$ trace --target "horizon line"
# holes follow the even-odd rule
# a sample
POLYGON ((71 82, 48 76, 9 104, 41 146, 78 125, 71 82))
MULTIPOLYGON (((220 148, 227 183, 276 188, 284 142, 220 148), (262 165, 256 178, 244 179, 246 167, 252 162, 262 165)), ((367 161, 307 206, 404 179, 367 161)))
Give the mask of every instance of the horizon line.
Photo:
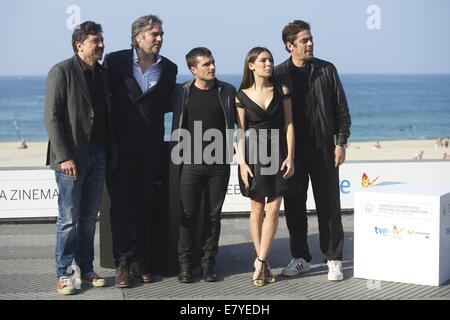
MULTIPOLYGON (((345 72, 341 72, 339 73, 342 77, 342 75, 400 75, 411 75, 411 76, 415 75, 419 76, 424 75, 450 75, 450 71, 449 73, 395 73, 397 72, 389 73, 384 73, 376 72, 372 73, 368 72, 355 73, 349 72, 350 73, 345 72)), ((46 74, 0 74, 0 77, 45 77, 48 75, 46 74)), ((233 76, 240 75, 243 73, 218 73, 219 76, 233 76)), ((188 73, 181 73, 176 76, 192 76, 192 74, 188 73)))

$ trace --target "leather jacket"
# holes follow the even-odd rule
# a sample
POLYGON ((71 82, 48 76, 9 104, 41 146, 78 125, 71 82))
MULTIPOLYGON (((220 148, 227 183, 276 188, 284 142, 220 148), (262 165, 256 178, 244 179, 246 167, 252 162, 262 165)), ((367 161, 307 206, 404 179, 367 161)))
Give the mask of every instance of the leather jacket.
MULTIPOLYGON (((171 141, 180 142, 181 138, 180 136, 173 136, 176 130, 183 127, 184 118, 186 114, 186 107, 187 107, 191 91, 192 85, 194 85, 194 79, 183 84, 177 84, 171 95, 171 107, 173 112, 172 125, 172 136, 171 141)), ((234 130, 236 121, 235 99, 236 93, 236 89, 230 84, 216 79, 216 84, 218 89, 219 100, 225 116, 225 128, 228 129, 234 130)), ((234 154, 234 149, 230 151, 234 154)), ((231 153, 229 157, 234 156, 231 153)))
MULTIPOLYGON (((324 147, 332 143, 339 144, 346 144, 350 133, 351 119, 344 90, 341 83, 335 66, 331 63, 324 60, 313 58, 309 77, 309 88, 306 101, 309 101, 312 105, 314 124, 314 134, 316 139, 316 143, 318 148, 324 147)), ((275 73, 278 81, 287 86, 292 93, 293 85, 291 75, 291 57, 287 60, 275 67, 275 73)), ((293 101, 293 108, 295 104, 293 101)))

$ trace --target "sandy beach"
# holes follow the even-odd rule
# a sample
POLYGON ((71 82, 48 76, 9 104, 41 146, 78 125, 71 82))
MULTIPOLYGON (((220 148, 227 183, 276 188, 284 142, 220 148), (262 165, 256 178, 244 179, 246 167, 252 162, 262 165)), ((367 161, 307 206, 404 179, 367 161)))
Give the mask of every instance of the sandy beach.
MULTIPOLYGON (((429 140, 410 140, 388 141, 379 141, 378 145, 376 141, 362 142, 350 142, 347 151, 347 160, 411 160, 416 158, 420 159, 421 150, 422 152, 421 160, 442 159, 446 153, 450 155, 450 147, 437 147, 436 140, 429 140)), ((21 142, 8 142, 6 143, 0 143, 0 167, 44 166, 45 164, 47 146, 47 142, 27 142, 27 149, 19 149, 21 142)))
POLYGON ((0 167, 13 167, 36 166, 45 166, 47 149, 47 142, 26 142, 27 148, 25 149, 19 149, 21 142, 4 142, 0 144, 0 167))
POLYGON ((450 147, 437 147, 435 139, 429 139, 427 140, 404 140, 388 141, 356 142, 350 142, 347 151, 347 160, 414 160, 430 160, 443 159, 445 155, 450 155, 450 147))

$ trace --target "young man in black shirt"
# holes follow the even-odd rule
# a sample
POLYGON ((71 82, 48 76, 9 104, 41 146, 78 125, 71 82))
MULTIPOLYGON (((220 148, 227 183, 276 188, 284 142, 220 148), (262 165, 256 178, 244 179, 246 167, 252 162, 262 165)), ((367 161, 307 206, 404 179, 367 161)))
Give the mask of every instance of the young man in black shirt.
POLYGON ((198 217, 203 196, 205 215, 204 230, 198 230, 203 237, 201 260, 201 269, 204 280, 208 282, 214 282, 218 280, 215 271, 215 257, 217 253, 220 230, 221 212, 227 189, 230 175, 230 164, 233 154, 233 149, 230 145, 229 133, 233 130, 235 122, 235 88, 230 84, 217 80, 215 76, 215 62, 211 52, 208 48, 199 47, 191 50, 186 56, 187 64, 196 79, 177 86, 172 96, 173 118, 172 131, 172 140, 178 143, 172 151, 172 162, 180 164, 179 185, 180 198, 182 210, 178 246, 180 269, 179 280, 183 283, 192 283, 192 255, 198 217))

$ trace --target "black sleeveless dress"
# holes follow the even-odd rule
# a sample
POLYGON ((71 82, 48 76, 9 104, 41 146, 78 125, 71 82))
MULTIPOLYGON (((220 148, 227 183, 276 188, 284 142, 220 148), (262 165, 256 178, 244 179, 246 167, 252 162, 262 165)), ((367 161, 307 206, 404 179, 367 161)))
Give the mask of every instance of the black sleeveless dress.
POLYGON ((274 95, 272 100, 265 111, 252 100, 241 90, 238 92, 237 97, 241 103, 238 107, 244 108, 246 112, 246 125, 247 129, 246 142, 246 162, 249 166, 254 176, 253 178, 249 176, 249 188, 245 187, 239 169, 238 172, 238 178, 242 195, 252 198, 259 198, 283 196, 289 193, 290 189, 291 179, 282 179, 286 169, 280 171, 281 166, 287 155, 287 147, 286 134, 284 128, 284 116, 283 99, 289 96, 283 96, 280 88, 274 87, 274 95))

